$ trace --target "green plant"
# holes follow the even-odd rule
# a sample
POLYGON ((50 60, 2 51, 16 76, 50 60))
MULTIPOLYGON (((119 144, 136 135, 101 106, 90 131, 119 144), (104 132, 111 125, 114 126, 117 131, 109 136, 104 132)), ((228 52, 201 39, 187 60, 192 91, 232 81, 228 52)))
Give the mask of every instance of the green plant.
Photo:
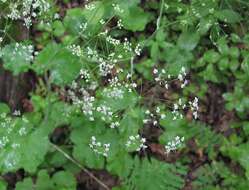
MULTIPOLYGON (((15 190, 51 190, 55 189, 72 190, 77 188, 77 176, 80 171, 84 172, 102 188, 118 190, 179 190, 185 187, 189 172, 188 166, 193 161, 188 155, 197 154, 206 159, 204 164, 195 171, 197 179, 192 181, 194 189, 234 189, 238 187, 243 190, 248 187, 247 136, 246 122, 248 103, 247 92, 248 72, 248 29, 242 26, 241 21, 248 27, 247 20, 242 18, 249 10, 246 1, 238 0, 235 8, 233 0, 212 0, 174 1, 170 0, 152 1, 129 0, 125 1, 118 0, 88 1, 75 7, 65 8, 69 1, 19 0, 15 2, 0 0, 0 6, 4 8, 0 16, 0 55, 3 68, 9 71, 15 76, 28 72, 34 74, 37 81, 35 88, 29 94, 29 99, 32 109, 25 112, 11 109, 4 103, 0 104, 0 173, 15 172, 20 169, 24 170, 23 180, 16 183, 15 190), (225 136, 207 125, 191 120, 198 119, 203 120, 208 104, 206 94, 208 87, 208 82, 223 86, 222 92, 227 109, 246 121, 238 124, 238 129, 242 128, 244 134, 240 136, 233 131, 234 142, 228 143, 225 136), (92 173, 103 169, 120 180, 110 188, 92 173), (218 159, 222 156, 227 157, 241 166, 239 174, 234 172, 218 159), (23 30, 30 33, 19 41, 13 34, 23 30), (158 131, 159 135, 152 138, 145 128, 158 131), (163 148, 156 148, 156 152, 160 152, 160 158, 153 154, 153 144, 163 148), (56 130, 66 131, 64 136, 56 137, 56 130), (175 155, 181 155, 175 159, 170 159, 175 155), (235 85, 229 87, 232 79, 235 85), (241 49, 240 44, 246 46, 241 49), (189 147, 189 141, 193 147, 189 147)), ((3 177, 0 182, 0 189, 9 189, 3 177)))

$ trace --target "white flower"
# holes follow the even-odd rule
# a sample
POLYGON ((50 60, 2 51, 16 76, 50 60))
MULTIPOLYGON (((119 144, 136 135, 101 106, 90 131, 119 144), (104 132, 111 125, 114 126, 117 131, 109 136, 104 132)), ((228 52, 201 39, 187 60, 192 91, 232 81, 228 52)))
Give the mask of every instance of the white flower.
POLYGON ((98 142, 95 136, 92 136, 91 139, 91 143, 90 141, 89 147, 96 153, 105 157, 107 157, 110 150, 110 143, 104 143, 98 142))
POLYGON ((114 2, 112 5, 115 11, 119 13, 123 13, 124 12, 123 8, 122 10, 118 4, 114 4, 114 2))
POLYGON ((140 44, 137 44, 136 48, 135 46, 135 54, 138 56, 142 55, 141 54, 142 49, 140 44))
POLYGON ((184 141, 184 137, 182 137, 176 136, 173 140, 167 143, 167 145, 165 145, 166 152, 165 153, 167 154, 171 152, 172 151, 174 151, 181 147, 184 141))

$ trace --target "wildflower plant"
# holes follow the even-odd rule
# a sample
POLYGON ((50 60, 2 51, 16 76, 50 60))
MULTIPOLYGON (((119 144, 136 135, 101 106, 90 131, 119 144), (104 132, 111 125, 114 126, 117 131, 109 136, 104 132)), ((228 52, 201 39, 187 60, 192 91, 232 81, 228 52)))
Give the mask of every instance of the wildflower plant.
POLYGON ((163 163, 153 158, 151 162, 145 158, 149 152, 151 142, 143 132, 145 127, 161 130, 163 134, 157 139, 164 147, 164 156, 168 156, 184 149, 184 143, 193 137, 181 128, 187 123, 184 115, 189 114, 193 120, 198 119, 200 101, 196 95, 186 94, 185 90, 191 84, 190 63, 193 59, 193 51, 196 47, 202 35, 209 34, 211 42, 216 44, 214 31, 219 29, 217 22, 221 21, 231 23, 237 22, 241 18, 234 12, 232 18, 227 18, 228 10, 220 10, 218 6, 218 0, 192 1, 189 5, 179 1, 163 1, 149 5, 151 9, 155 9, 155 13, 148 12, 149 7, 142 7, 139 0, 129 1, 114 0, 88 1, 77 7, 67 9, 62 14, 60 5, 54 1, 37 0, 33 1, 23 0, 13 2, 1 0, 0 2, 5 8, 0 17, 3 21, 0 32, 0 56, 4 68, 17 75, 27 72, 33 72, 41 83, 36 85, 36 90, 30 92, 30 98, 33 108, 32 112, 11 111, 5 104, 0 104, 0 172, 13 172, 23 168, 29 177, 17 184, 17 190, 21 190, 23 185, 31 189, 32 186, 42 187, 42 178, 47 184, 46 189, 76 189, 76 182, 72 175, 79 171, 71 168, 75 165, 85 172, 105 189, 110 189, 87 169, 104 169, 121 179, 119 186, 112 189, 151 189, 171 189, 176 190, 183 187, 186 169, 182 164, 174 163, 163 163), (168 30, 166 22, 172 18, 166 15, 170 13, 177 14, 176 21, 180 23, 176 30, 181 32, 180 37, 174 42, 164 40, 164 33, 168 30), (29 36, 23 40, 16 42, 11 35, 9 26, 16 26, 20 21, 30 33, 35 30, 39 35, 29 36), (52 141, 50 137, 56 129, 61 127, 66 127, 68 132, 65 142, 61 144, 52 141), (52 176, 49 169, 55 167, 49 157, 56 160, 63 171, 57 171, 52 176), (145 34, 137 35, 146 29, 149 24, 154 25, 153 30, 149 35, 145 34), (196 34, 184 29, 195 25, 198 29, 196 34), (149 177, 155 177, 155 184, 143 184, 149 177), (71 184, 64 184, 63 179, 71 178, 71 184), (164 175, 177 180, 171 184, 164 175), (149 89, 156 89, 161 93, 156 94, 149 89), (31 180, 31 175, 36 176, 36 181, 31 180), (157 54, 162 50, 164 57, 157 54), (40 93, 43 87, 45 93, 40 93), (64 158, 58 157, 58 152, 64 158))

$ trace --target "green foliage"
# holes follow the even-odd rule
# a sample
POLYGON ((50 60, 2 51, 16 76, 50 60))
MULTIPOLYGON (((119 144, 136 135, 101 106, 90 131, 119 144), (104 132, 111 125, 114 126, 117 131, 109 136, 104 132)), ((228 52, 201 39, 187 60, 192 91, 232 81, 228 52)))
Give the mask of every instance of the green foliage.
POLYGON ((58 189, 65 190, 75 190, 76 188, 76 182, 74 177, 71 173, 63 171, 56 172, 50 179, 50 177, 45 170, 40 170, 42 171, 39 171, 35 184, 33 183, 32 178, 26 178, 22 181, 17 183, 16 188, 16 190, 25 190, 29 189, 46 190, 54 190, 58 189))
POLYGON ((3 60, 5 64, 4 65, 5 68, 12 71, 14 75, 16 75, 22 72, 25 72, 29 70, 31 66, 30 63, 32 61, 33 57, 32 53, 33 51, 33 46, 31 45, 29 45, 14 43, 12 44, 7 45, 2 49, 0 49, 0 56, 3 60))
POLYGON ((193 183, 193 189, 204 190, 204 189, 213 190, 219 190, 223 189, 228 190, 234 190, 238 189, 245 190, 247 189, 249 185, 248 181, 244 179, 240 176, 234 174, 231 170, 231 168, 229 168, 222 162, 217 162, 213 161, 210 165, 206 164, 195 171, 194 174, 196 176, 196 180, 193 183), (218 183, 220 184, 220 186, 216 185, 214 185, 218 183))
POLYGON ((24 168, 26 170, 30 172, 35 172, 38 165, 42 162, 47 151, 49 146, 49 143, 45 127, 40 127, 34 130, 34 125, 37 125, 39 121, 34 121, 24 116, 21 118, 17 118, 12 120, 4 114, 2 114, 1 123, 2 128, 1 129, 1 137, 2 135, 1 142, 2 150, 0 154, 0 164, 2 172, 14 171, 20 168, 24 168), (30 157, 30 155, 31 154, 34 156, 30 157), (8 127, 8 130, 5 128, 8 127))
POLYGON ((155 190, 167 189, 170 190, 180 189, 182 188, 184 184, 184 179, 180 176, 185 176, 186 174, 186 168, 183 166, 176 164, 177 165, 170 164, 166 164, 153 159, 151 161, 145 160, 144 159, 141 163, 137 158, 135 161, 135 167, 132 173, 130 179, 125 183, 129 184, 127 189, 139 189, 150 190, 148 189, 155 190), (153 179, 153 183, 152 184, 150 180, 147 179, 153 179))
POLYGON ((182 33, 179 38, 177 42, 178 46, 182 49, 189 51, 193 50, 197 45, 199 41, 200 38, 198 34, 190 31, 185 31, 187 32, 182 33))
POLYGON ((51 74, 50 78, 51 82, 52 82, 59 85, 63 85, 70 84, 77 76, 78 72, 81 67, 81 65, 78 59, 74 56, 66 49, 54 43, 52 44, 48 44, 39 54, 36 58, 35 62, 34 69, 37 73, 42 74, 47 71, 51 69, 51 74))
POLYGON ((218 19, 227 23, 239 23, 237 22, 241 21, 241 15, 240 17, 239 13, 232 11, 234 10, 225 9, 217 12, 216 11, 216 16, 218 19))
POLYGON ((7 188, 7 183, 3 180, 1 180, 0 183, 0 190, 6 190, 7 188))
MULTIPOLYGON (((76 190, 78 173, 83 170, 94 181, 104 188, 103 184, 90 175, 91 171, 106 171, 117 178, 119 183, 113 190, 179 190, 185 188, 191 175, 195 177, 191 182, 193 190, 249 190, 248 140, 249 73, 249 24, 247 20, 249 5, 245 0, 203 0, 181 1, 163 0, 159 1, 121 0, 105 0, 85 1, 83 6, 66 0, 62 2, 46 1, 16 1, 11 2, 2 0, 0 4, 2 8, 0 24, 0 61, 4 68, 16 76, 28 72, 33 74, 36 83, 29 95, 31 105, 25 105, 22 114, 0 102, 0 174, 24 170, 24 179, 16 183, 15 190, 76 190), (17 35, 23 30, 29 31, 28 35, 17 35), (199 97, 198 105, 192 102, 195 97, 199 97), (214 109, 216 103, 225 107, 214 109), (181 139, 180 145, 174 139, 181 139), (166 150, 170 144, 173 150, 166 150), (209 88, 210 84, 216 89, 209 88), (201 120, 195 122, 193 118, 201 120)), ((2 177, 0 183, 0 190, 6 190, 8 185, 2 177)), ((12 97, 7 88, 2 87, 8 97, 12 97)))

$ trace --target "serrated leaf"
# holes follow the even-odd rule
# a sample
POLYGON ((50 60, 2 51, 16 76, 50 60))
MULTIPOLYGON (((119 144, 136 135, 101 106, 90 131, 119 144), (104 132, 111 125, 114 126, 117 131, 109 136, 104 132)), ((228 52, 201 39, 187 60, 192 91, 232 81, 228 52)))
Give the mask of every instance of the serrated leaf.
POLYGON ((50 177, 47 172, 46 170, 42 170, 40 171, 39 171, 36 182, 35 187, 36 185, 37 190, 55 190, 55 188, 54 184, 50 178, 50 177))
POLYGON ((100 126, 103 126, 103 123, 98 123, 97 127, 95 122, 95 125, 94 123, 89 121, 85 121, 85 123, 83 123, 78 127, 73 130, 70 136, 70 138, 75 145, 74 144, 73 153, 73 157, 77 160, 84 165, 85 165, 90 168, 93 168, 100 169, 104 167, 104 160, 103 156, 95 154, 89 145, 91 141, 91 136, 95 136, 99 137, 99 134, 103 132, 103 128, 100 126))
POLYGON ((129 176, 131 169, 132 171, 133 165, 133 160, 131 156, 125 151, 123 150, 119 150, 117 153, 112 156, 109 156, 107 159, 107 170, 112 173, 112 174, 117 175, 123 179, 127 178, 129 176))
POLYGON ((98 1, 94 1, 96 2, 92 2, 88 3, 88 7, 94 7, 90 9, 83 8, 85 9, 81 8, 68 9, 64 21, 63 21, 67 29, 71 34, 76 35, 82 34, 93 35, 100 31, 102 27, 102 25, 100 22, 101 19, 105 19, 105 14, 106 12, 110 12, 110 8, 109 4, 105 1, 106 2, 98 1), (86 27, 84 31, 82 31, 82 25, 83 25, 86 24, 86 27))
POLYGON ((130 179, 127 181, 129 189, 133 189, 133 188, 137 189, 150 190, 166 190, 164 189, 176 190, 181 189, 184 185, 184 179, 179 175, 178 170, 180 169, 182 174, 186 175, 187 171, 183 166, 178 167, 178 166, 173 164, 163 163, 154 159, 151 159, 151 162, 147 160, 146 159, 140 162, 137 158, 134 162, 135 166, 134 170, 131 175, 130 179), (153 183, 152 184, 150 180, 147 179, 153 179, 153 183))
POLYGON ((49 146, 48 136, 48 132, 47 127, 43 127, 37 128, 33 132, 32 130, 34 126, 27 118, 23 116, 22 118, 12 119, 8 118, 1 118, 2 125, 0 130, 1 138, 1 144, 2 148, 0 152, 0 171, 3 172, 15 171, 22 168, 29 172, 35 172, 38 166, 43 162, 45 154, 47 153, 49 146), (4 127, 4 123, 8 125, 8 128, 4 127))
POLYGON ((54 183, 56 188, 54 189, 69 190, 76 190, 76 182, 75 177, 69 172, 65 171, 61 171, 56 173, 52 176, 52 179, 54 183))
POLYGON ((33 189, 33 183, 31 178, 25 178, 23 181, 19 182, 17 182, 15 190, 24 190, 33 189))
POLYGON ((23 168, 27 171, 31 172, 35 172, 37 167, 43 162, 44 157, 48 150, 49 146, 49 144, 47 136, 44 136, 41 131, 35 131, 35 132, 31 134, 26 137, 19 140, 17 138, 16 143, 20 144, 20 147, 15 149, 11 147, 6 148, 5 150, 1 151, 0 156, 0 161, 1 171, 5 172, 19 170, 17 169, 23 168))
MULTIPOLYGON (((128 89, 124 88, 121 87, 120 89, 122 96, 118 97, 114 97, 108 96, 108 94, 107 93, 103 93, 103 91, 98 91, 98 98, 100 99, 98 103, 98 104, 103 105, 105 105, 111 108, 111 111, 114 112, 127 109, 128 108, 130 108, 136 105, 136 104, 139 99, 139 97, 137 93, 132 91, 133 92, 129 92, 128 89)), ((113 90, 111 89, 107 89, 106 87, 106 90, 113 90)))
POLYGON ((137 134, 139 129, 142 128, 143 124, 144 114, 143 110, 139 108, 135 108, 128 110, 124 115, 120 123, 119 131, 121 132, 124 138, 125 138, 131 135, 137 134))
POLYGON ((44 73, 44 72, 49 70, 50 72, 50 77, 52 82, 59 85, 63 85, 70 84, 78 75, 81 65, 78 58, 71 54, 71 52, 65 47, 61 47, 63 46, 53 43, 48 45, 39 53, 39 54, 36 58, 35 63, 33 66, 34 70, 38 73, 44 73))

